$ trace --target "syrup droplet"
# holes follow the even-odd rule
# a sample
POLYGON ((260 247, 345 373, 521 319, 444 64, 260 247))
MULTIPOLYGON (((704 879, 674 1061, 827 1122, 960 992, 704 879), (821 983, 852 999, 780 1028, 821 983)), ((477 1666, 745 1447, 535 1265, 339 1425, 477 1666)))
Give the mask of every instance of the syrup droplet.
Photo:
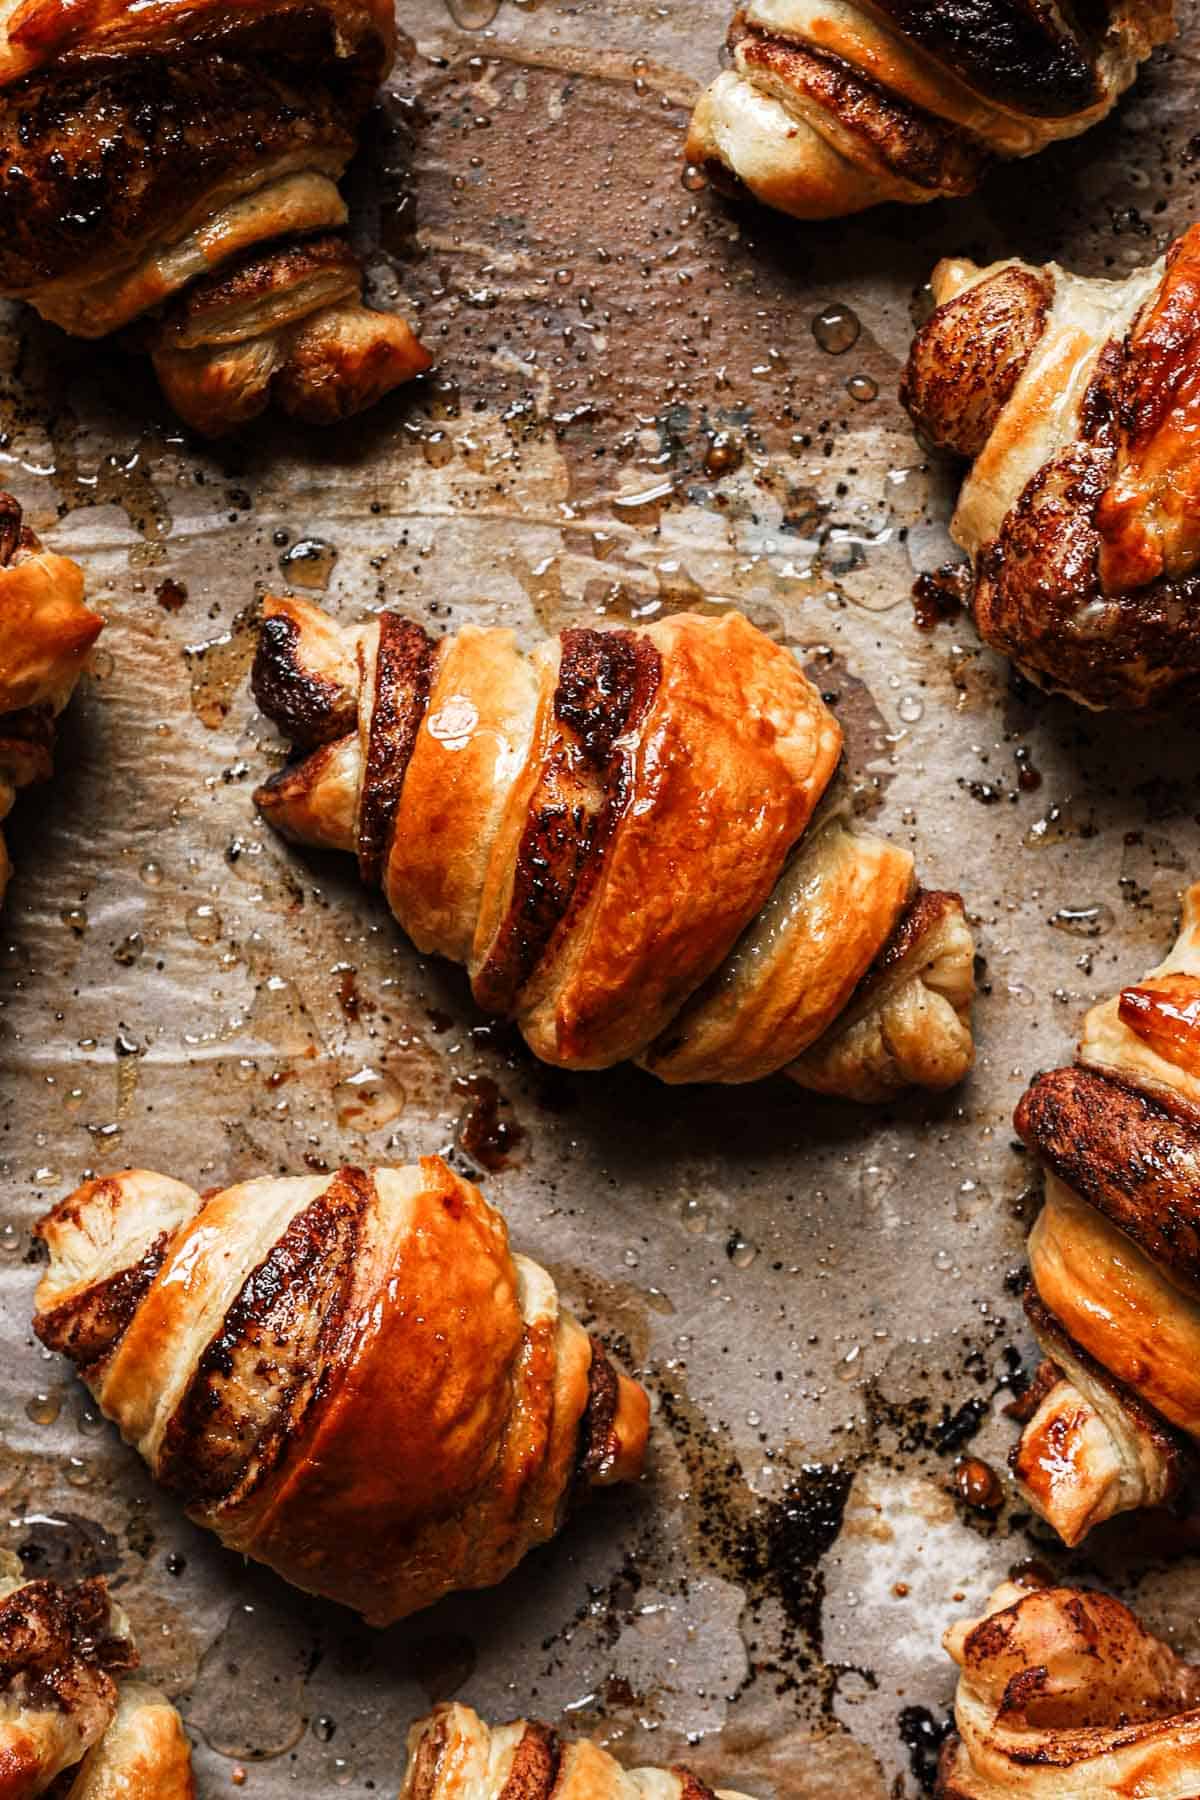
POLYGON ((873 378, 863 375, 856 375, 848 378, 846 384, 847 391, 852 399, 861 404, 867 404, 877 398, 879 390, 878 384, 873 378))
POLYGON ((842 303, 835 303, 822 310, 813 321, 812 330, 819 347, 831 355, 840 355, 849 351, 858 340, 861 330, 860 321, 852 309, 842 303))
POLYGON ((221 917, 215 907, 207 903, 201 903, 191 908, 186 917, 186 926, 190 936, 199 944, 210 945, 218 941, 221 935, 222 927, 221 917))

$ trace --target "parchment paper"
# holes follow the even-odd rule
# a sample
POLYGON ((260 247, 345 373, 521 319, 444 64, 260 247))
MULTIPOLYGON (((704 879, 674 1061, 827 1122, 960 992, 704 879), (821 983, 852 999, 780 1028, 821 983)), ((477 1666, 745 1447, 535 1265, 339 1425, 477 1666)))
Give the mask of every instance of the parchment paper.
POLYGON ((1035 1178, 1012 1142, 1010 1111, 1031 1073, 1066 1058, 1085 1008, 1165 950, 1181 883, 1200 866, 1193 725, 1139 729, 1084 715, 1016 685, 963 621, 918 633, 907 597, 914 572, 940 561, 954 477, 916 446, 894 394, 923 284, 939 254, 1056 256, 1088 273, 1121 272, 1153 256, 1192 219, 1197 171, 1195 11, 1116 117, 1080 141, 993 175, 979 199, 810 228, 725 203, 680 173, 687 100, 716 64, 725 0, 503 3, 489 27, 465 31, 433 0, 399 0, 407 47, 352 189, 378 300, 406 306, 439 356, 439 377, 334 434, 264 424, 214 451, 180 432, 135 359, 63 339, 16 309, 5 316, 1 474, 54 546, 81 559, 110 626, 64 730, 56 782, 20 803, 11 835, 18 871, 3 920, 0 1260, 3 1535, 38 1573, 108 1572, 137 1625, 147 1671, 177 1696, 195 1739, 203 1794, 394 1793, 408 1724, 432 1699, 456 1693, 496 1718, 530 1711, 649 1759, 677 1757, 767 1800, 916 1795, 953 1690, 939 1634, 1023 1556, 1115 1585, 1200 1655, 1194 1565, 1144 1561, 1149 1533, 1115 1527, 1072 1558, 1006 1512, 991 1526, 952 1498, 952 1469, 965 1448, 1003 1467, 1005 1382, 1032 1354, 1015 1295, 1035 1178), (745 1090, 669 1090, 630 1070, 571 1078, 545 1069, 475 1012, 460 973, 417 958, 347 861, 292 853, 256 822, 249 791, 282 753, 245 691, 255 594, 290 582, 351 618, 386 600, 438 629, 504 619, 528 639, 595 616, 735 605, 816 665, 848 728, 859 807, 917 850, 927 883, 961 887, 980 934, 979 1067, 959 1094, 879 1112, 809 1101, 782 1079, 745 1090), (382 1635, 237 1561, 189 1526, 31 1336, 31 1222, 88 1171, 144 1163, 198 1183, 434 1151, 480 1173, 515 1234, 651 1387, 657 1410, 649 1475, 638 1491, 604 1497, 496 1593, 463 1597, 382 1635), (459 1141, 477 1142, 491 1101, 507 1130, 508 1166, 481 1172, 459 1141), (851 308, 861 330, 841 355, 820 349, 812 323, 828 307, 851 308))

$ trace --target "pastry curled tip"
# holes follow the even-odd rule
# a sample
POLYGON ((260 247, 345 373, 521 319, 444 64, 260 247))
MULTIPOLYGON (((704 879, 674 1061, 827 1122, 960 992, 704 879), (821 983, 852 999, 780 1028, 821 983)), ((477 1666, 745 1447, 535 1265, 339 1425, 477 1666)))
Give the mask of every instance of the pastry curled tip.
POLYGON ((583 1800, 748 1800, 731 1790, 713 1790, 684 1767, 625 1770, 609 1753, 587 1740, 566 1739, 547 1724, 523 1719, 491 1727, 469 1707, 448 1701, 412 1726, 408 1736, 408 1761, 399 1800, 554 1800, 555 1795, 583 1800))
POLYGON ((955 1701, 956 1732, 943 1747, 934 1800, 1001 1800, 1002 1796, 1026 1796, 1030 1800, 1120 1800, 1131 1795, 1190 1796, 1200 1793, 1200 1672, 1148 1632, 1121 1602, 1098 1591, 1007 1582, 993 1593, 981 1619, 953 1626, 943 1641, 960 1672, 955 1701))
POLYGON ((163 392, 179 415, 203 435, 216 437, 262 414, 272 402, 290 416, 310 424, 328 425, 358 414, 432 366, 432 358, 402 317, 366 307, 361 300, 362 271, 344 238, 330 236, 256 252, 192 285, 156 334, 152 355, 163 392))

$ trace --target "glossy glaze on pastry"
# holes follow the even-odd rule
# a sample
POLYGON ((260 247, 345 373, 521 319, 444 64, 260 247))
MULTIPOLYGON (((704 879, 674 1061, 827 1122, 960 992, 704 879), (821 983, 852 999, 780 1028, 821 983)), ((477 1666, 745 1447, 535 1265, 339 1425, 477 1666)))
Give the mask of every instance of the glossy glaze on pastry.
POLYGON ((1027 1312, 1047 1359, 1024 1406, 1024 1429, 1011 1461, 1025 1497, 1071 1545, 1115 1513, 1168 1500, 1178 1488, 1191 1443, 1200 1436, 1200 883, 1185 893, 1182 932, 1169 957, 1143 981, 1091 1010, 1085 1022, 1076 1065, 1038 1076, 1017 1107, 1016 1129, 1046 1167, 1046 1204, 1030 1235, 1027 1312))
POLYGON ((643 1390, 617 1371, 565 1307, 544 1268, 509 1251, 505 1224, 476 1190, 435 1157, 408 1168, 343 1168, 330 1176, 259 1179, 206 1196, 164 1175, 136 1169, 89 1183, 58 1204, 38 1228, 51 1259, 36 1295, 35 1329, 45 1345, 70 1357, 103 1410, 190 1514, 232 1549, 267 1564, 297 1586, 352 1606, 375 1624, 387 1624, 458 1589, 493 1585, 558 1528, 574 1500, 590 1488, 638 1476, 646 1438, 649 1408, 643 1390))
POLYGON ((569 1068, 600 1068, 631 1057, 665 1081, 744 1082, 781 1070, 815 1091, 874 1101, 909 1086, 950 1087, 970 1067, 973 948, 957 895, 915 891, 909 852, 854 831, 827 794, 842 749, 839 726, 792 656, 734 612, 713 618, 684 613, 640 629, 570 629, 522 656, 510 631, 469 627, 439 641, 394 612, 345 628, 306 600, 268 598, 253 679, 258 703, 303 753, 256 793, 268 821, 297 842, 354 853, 418 948, 467 964, 478 1003, 513 1018, 538 1056, 569 1068))
POLYGON ((1159 261, 1120 280, 1081 278, 1053 264, 1038 268, 1010 260, 981 269, 966 260, 939 263, 932 281, 938 307, 913 344, 901 395, 926 442, 972 459, 950 530, 972 561, 974 617, 982 636, 1036 682, 1092 708, 1150 712, 1200 701, 1200 226, 1194 225, 1159 261))
POLYGON ((1059 139, 1080 134, 1106 115, 1134 79, 1141 61, 1174 31, 1170 0, 1107 0, 1090 11, 1024 5, 1018 0, 981 0, 968 7, 951 0, 748 0, 735 14, 728 38, 731 65, 704 91, 692 117, 686 148, 689 162, 708 169, 717 183, 804 220, 835 218, 887 201, 918 203, 970 193, 995 159, 1028 156, 1059 139))
POLYGON ((389 69, 396 48, 392 7, 380 0, 9 0, 0 9, 0 293, 25 300, 66 331, 92 339, 135 325, 171 403, 194 428, 213 436, 254 417, 273 401, 295 417, 324 424, 356 412, 430 365, 403 319, 362 305, 362 271, 345 238, 346 206, 338 188, 371 96, 389 69))

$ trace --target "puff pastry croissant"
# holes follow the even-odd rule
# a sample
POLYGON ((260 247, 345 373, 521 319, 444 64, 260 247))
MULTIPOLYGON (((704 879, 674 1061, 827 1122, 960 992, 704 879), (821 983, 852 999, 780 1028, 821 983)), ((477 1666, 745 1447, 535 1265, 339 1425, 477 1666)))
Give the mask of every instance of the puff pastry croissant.
POLYGON ((193 1800, 190 1749, 176 1710, 154 1688, 122 1679, 139 1663, 127 1621, 99 1578, 64 1587, 51 1580, 25 1581, 16 1557, 0 1553, 0 1791, 6 1800, 25 1800, 52 1791, 55 1800, 193 1800))
POLYGON ((1166 1644, 1152 1637, 1122 1603, 1098 1591, 1008 1583, 995 1590, 980 1621, 952 1626, 944 1643, 961 1671, 955 1702, 956 1733, 944 1745, 934 1800, 1129 1800, 1134 1795, 1155 1800, 1193 1800, 1200 1791, 1200 1669, 1182 1661, 1166 1644))
POLYGON ((735 14, 728 41, 731 65, 705 90, 693 114, 686 146, 688 160, 709 170, 719 185, 742 191, 797 218, 813 220, 853 213, 885 201, 922 202, 970 193, 994 158, 1026 157, 1056 140, 1080 134, 1106 115, 1135 77, 1139 63, 1174 31, 1170 0, 1106 0, 1091 9, 1022 4, 1020 0, 981 0, 969 7, 944 0, 749 0, 735 14))
POLYGON ((356 853, 364 879, 381 884, 393 913, 419 948, 467 964, 478 1003, 514 1018, 536 1055, 567 1068, 599 1068, 632 1057, 665 1081, 748 1081, 781 1069, 814 1090, 873 1101, 910 1085, 951 1086, 971 1064, 972 943, 957 895, 913 892, 912 859, 904 849, 852 831, 834 805, 813 819, 841 755, 839 726, 791 656, 733 612, 716 618, 682 614, 636 630, 571 629, 522 656, 509 630, 466 628, 435 643, 419 625, 388 612, 346 628, 306 601, 268 598, 253 678, 258 703, 304 754, 260 788, 255 801, 270 822, 297 842, 356 853))
MULTIPOLYGON (((51 775, 56 718, 69 701, 92 646, 103 627, 103 620, 84 605, 82 572, 72 560, 44 550, 36 536, 22 524, 22 510, 14 498, 0 492, 0 824, 7 817, 19 790, 51 775)), ((2 831, 0 831, 0 904, 11 872, 2 831)))
POLYGON ((57 1205, 38 1227, 51 1256, 36 1298, 35 1330, 46 1345, 71 1357, 101 1406, 196 1521, 298 1586, 353 1607, 374 1624, 388 1624, 457 1589, 492 1585, 556 1530, 571 1504, 588 1488, 638 1476, 648 1429, 645 1391, 616 1371, 560 1301, 547 1271, 509 1251, 504 1221, 438 1158, 408 1168, 342 1168, 331 1176, 255 1180, 202 1197, 180 1182, 141 1169, 90 1182, 57 1205))
POLYGON ((1017 1107, 1016 1129, 1046 1167, 1046 1203, 1029 1239, 1031 1282, 1025 1303, 1047 1359, 1023 1408, 1028 1417, 1011 1462, 1025 1496, 1067 1543, 1075 1544, 1096 1524, 1119 1512, 1168 1500, 1179 1485, 1186 1442, 1200 1437, 1200 882, 1185 894, 1182 932, 1173 951, 1143 982, 1094 1008, 1086 1017, 1076 1066, 1038 1076, 1017 1107))
POLYGON ((1082 279, 1058 267, 1007 261, 982 269, 962 260, 939 263, 932 281, 938 308, 914 342, 901 391, 910 413, 928 442, 972 459, 950 530, 974 564, 973 610, 981 635, 1038 683, 1093 708, 1158 709, 1200 697, 1200 228, 1194 225, 1158 262, 1121 280, 1082 279))
POLYGON ((412 1727, 408 1740, 409 1760, 399 1800, 748 1800, 731 1790, 714 1791, 683 1768, 625 1770, 607 1753, 589 1741, 566 1741, 544 1724, 522 1720, 490 1729, 470 1707, 446 1702, 412 1727))
POLYGON ((97 338, 139 321, 167 398, 190 424, 212 436, 260 413, 272 399, 293 416, 324 423, 350 415, 428 366, 430 360, 401 318, 363 307, 361 270, 345 239, 346 208, 336 185, 353 152, 361 119, 395 52, 391 0, 85 0, 7 0, 0 23, 0 293, 28 301, 46 318, 80 337, 97 338))

